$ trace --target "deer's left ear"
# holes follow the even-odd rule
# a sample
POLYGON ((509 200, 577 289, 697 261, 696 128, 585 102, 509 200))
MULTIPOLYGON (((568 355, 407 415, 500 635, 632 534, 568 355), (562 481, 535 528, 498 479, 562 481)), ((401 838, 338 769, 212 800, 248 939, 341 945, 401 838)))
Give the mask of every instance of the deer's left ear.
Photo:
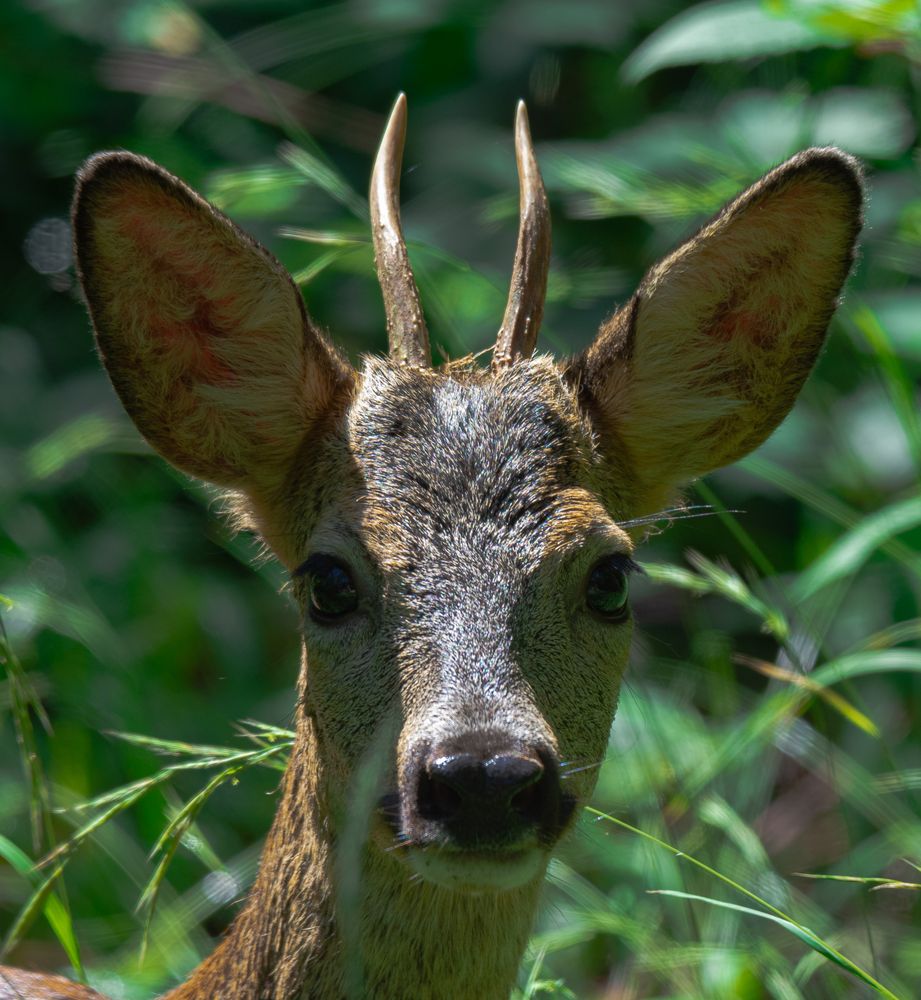
POLYGON ((854 159, 835 149, 811 149, 792 157, 742 194, 692 238, 648 273, 633 299, 603 326, 594 344, 569 367, 606 451, 617 457, 632 485, 632 514, 648 513, 662 505, 683 483, 740 458, 763 442, 787 414, 820 352, 828 324, 853 261, 861 221, 863 196, 860 168, 854 159))

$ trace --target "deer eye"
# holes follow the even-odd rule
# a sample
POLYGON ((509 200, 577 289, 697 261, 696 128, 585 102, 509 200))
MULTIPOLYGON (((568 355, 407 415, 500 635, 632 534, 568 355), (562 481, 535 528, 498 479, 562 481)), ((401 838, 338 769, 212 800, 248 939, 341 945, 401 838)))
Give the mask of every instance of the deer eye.
POLYGON ((628 575, 636 566, 628 557, 618 554, 605 556, 595 563, 588 576, 586 587, 585 598, 588 609, 601 619, 608 622, 619 622, 625 620, 628 614, 628 598, 629 594, 628 575))
POLYGON ((359 601, 358 594, 349 569, 341 560, 329 555, 319 553, 311 556, 296 572, 296 576, 306 576, 309 588, 309 611, 313 620, 321 624, 332 623, 346 616, 357 609, 359 601))

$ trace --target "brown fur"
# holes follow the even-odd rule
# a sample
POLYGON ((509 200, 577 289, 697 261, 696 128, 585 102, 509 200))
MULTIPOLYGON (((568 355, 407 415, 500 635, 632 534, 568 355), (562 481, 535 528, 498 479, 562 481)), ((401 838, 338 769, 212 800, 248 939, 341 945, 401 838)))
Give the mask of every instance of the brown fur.
POLYGON ((106 1000, 101 994, 85 986, 73 983, 62 977, 8 968, 0 968, 0 1000, 106 1000))
MULTIPOLYGON (((437 747, 501 746, 540 762, 545 776, 567 761, 593 763, 603 757, 631 638, 629 615, 600 617, 587 606, 586 582, 601 559, 627 567, 634 543, 627 522, 653 511, 691 478, 734 460, 760 443, 783 418, 814 362, 852 257, 860 216, 860 181, 855 162, 835 150, 812 150, 770 173, 647 275, 635 297, 605 325, 587 354, 562 366, 542 356, 486 373, 468 359, 436 371, 376 358, 353 373, 309 321, 296 290, 273 258, 184 185, 150 162, 122 153, 93 158, 80 176, 74 215, 80 269, 103 360, 127 409, 151 444, 179 468, 232 490, 237 520, 257 530, 290 571, 303 614, 304 654, 297 699, 297 738, 256 883, 225 939, 168 1000, 338 1000, 346 995, 398 1000, 500 1000, 508 995, 530 929, 548 856, 593 788, 595 769, 577 768, 546 818, 534 819, 513 850, 470 851, 421 812, 419 776, 437 747), (312 579, 297 569, 318 553, 348 567, 359 603, 342 621, 325 624, 311 613, 312 579)), ((7 971, 6 978, 35 1000, 96 995, 57 979, 7 971)))

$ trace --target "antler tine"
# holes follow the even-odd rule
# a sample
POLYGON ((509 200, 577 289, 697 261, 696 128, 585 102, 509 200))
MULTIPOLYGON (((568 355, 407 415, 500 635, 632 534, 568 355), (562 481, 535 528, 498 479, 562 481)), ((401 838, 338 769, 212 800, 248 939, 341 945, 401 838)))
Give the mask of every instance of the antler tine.
POLYGON ((534 349, 543 313, 550 259, 551 239, 551 222, 548 202, 533 148, 525 103, 519 100, 515 126, 516 152, 520 189, 520 225, 507 305, 493 354, 493 368, 512 365, 517 359, 529 357, 534 349))
POLYGON ((405 364, 426 367, 430 365, 429 338, 400 223, 399 204, 399 185, 407 119, 405 94, 401 93, 395 102, 376 157, 371 177, 369 197, 375 264, 384 302, 391 356, 405 364))

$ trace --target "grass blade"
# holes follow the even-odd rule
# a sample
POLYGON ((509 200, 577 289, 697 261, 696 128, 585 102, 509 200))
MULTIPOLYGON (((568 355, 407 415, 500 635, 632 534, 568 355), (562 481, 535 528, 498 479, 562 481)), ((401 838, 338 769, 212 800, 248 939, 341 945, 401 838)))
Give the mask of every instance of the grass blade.
MULTIPOLYGON (((827 551, 799 576, 792 589, 793 600, 797 602, 806 600, 834 581, 857 572, 870 556, 885 543, 899 534, 921 525, 921 496, 914 496, 866 516, 864 520, 835 542, 827 551)), ((916 564, 921 570, 921 558, 916 557, 916 564)))
MULTIPOLYGON (((796 929, 797 936, 808 935, 811 939, 810 946, 824 955, 890 1000, 901 1000, 868 973, 815 934, 769 902, 710 866, 657 837, 588 805, 585 811, 612 823, 684 859, 760 905, 768 912, 750 911, 763 916, 772 916, 796 929)), ((706 902, 715 902, 704 897, 697 897, 706 902)), ((719 904, 730 907, 734 904, 719 904)))
POLYGON ((809 692, 824 700, 827 704, 853 724, 874 738, 879 738, 880 730, 873 721, 839 694, 816 682, 813 676, 788 670, 775 664, 744 655, 736 655, 733 661, 750 668, 765 676, 782 681, 809 692))
POLYGON ((17 872, 36 886, 35 891, 26 904, 7 936, 0 953, 0 959, 12 948, 26 931, 41 907, 52 931, 67 955, 70 962, 80 978, 84 979, 82 963, 70 913, 59 898, 53 892, 54 886, 61 873, 63 866, 46 879, 37 879, 35 866, 29 857, 11 841, 0 833, 0 856, 17 872))
POLYGON ((662 895, 685 899, 748 914, 775 923, 797 937, 813 950, 873 988, 878 993, 899 1000, 895 996, 869 974, 830 946, 811 930, 788 919, 741 905, 675 890, 650 890, 650 894, 662 895))

